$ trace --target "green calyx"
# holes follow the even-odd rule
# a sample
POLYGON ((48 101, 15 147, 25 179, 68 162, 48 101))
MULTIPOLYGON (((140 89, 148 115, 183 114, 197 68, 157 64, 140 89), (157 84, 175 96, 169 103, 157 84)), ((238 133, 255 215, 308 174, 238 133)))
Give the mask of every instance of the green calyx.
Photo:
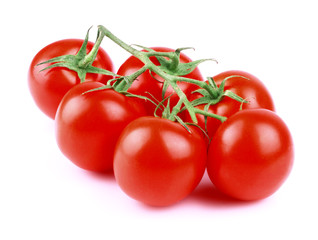
POLYGON ((202 59, 186 63, 181 63, 180 60, 180 55, 181 51, 189 49, 194 49, 190 47, 179 48, 172 52, 158 52, 150 48, 138 45, 135 45, 147 51, 145 54, 148 58, 152 56, 156 57, 160 64, 158 67, 163 71, 168 74, 175 76, 182 76, 186 75, 190 73, 200 64, 206 61, 217 61, 214 59, 202 59))
POLYGON ((203 96, 192 101, 191 102, 191 103, 193 107, 201 105, 204 105, 204 110, 199 110, 201 109, 194 108, 195 110, 190 109, 190 110, 185 107, 184 108, 180 110, 180 112, 186 110, 186 109, 189 111, 190 115, 193 114, 198 113, 204 115, 205 119, 205 129, 207 126, 207 119, 208 117, 212 117, 217 119, 223 122, 226 120, 226 117, 221 116, 211 113, 208 112, 210 106, 219 103, 226 96, 231 98, 236 101, 243 103, 248 103, 248 101, 247 101, 231 91, 227 90, 224 90, 225 84, 228 79, 233 77, 237 77, 234 75, 224 79, 221 83, 219 87, 217 85, 213 79, 213 78, 209 77, 207 78, 208 80, 208 84, 204 84, 201 88, 193 92, 194 93, 198 93, 202 95, 203 96))
POLYGON ((225 83, 229 78, 238 77, 234 75, 224 79, 221 83, 219 87, 218 87, 213 79, 214 78, 208 77, 208 81, 209 85, 208 85, 204 88, 199 89, 193 92, 194 93, 199 93, 203 96, 197 99, 196 99, 191 102, 193 106, 204 105, 212 105, 216 104, 222 100, 225 96, 229 97, 236 101, 243 103, 247 103, 249 102, 234 93, 233 92, 228 90, 224 90, 225 83))
POLYGON ((63 67, 67 68, 76 72, 81 82, 84 82, 87 73, 91 73, 108 75, 113 76, 119 76, 112 72, 105 69, 99 68, 92 66, 92 64, 96 57, 98 52, 98 49, 102 41, 104 35, 99 35, 93 48, 87 55, 86 50, 88 42, 90 28, 87 32, 85 39, 80 49, 76 55, 65 55, 53 58, 47 61, 42 62, 37 65, 40 65, 50 63, 54 63, 49 66, 42 69, 41 71, 57 67, 63 67))

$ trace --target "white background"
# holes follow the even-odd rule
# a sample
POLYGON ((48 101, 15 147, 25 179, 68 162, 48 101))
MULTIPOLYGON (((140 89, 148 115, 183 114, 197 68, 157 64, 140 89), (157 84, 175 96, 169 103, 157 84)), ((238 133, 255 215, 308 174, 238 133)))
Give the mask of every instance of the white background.
MULTIPOLYGON (((6 1, 1 3, 0 67, 1 71, 0 110, 0 239, 60 239, 252 239, 318 239, 317 224, 318 208, 317 185, 318 181, 317 126, 317 99, 318 65, 317 4, 315 0, 219 1, 164 1, 114 1, 35 1, 6 1), (65 38, 83 38, 88 28, 99 24, 104 25, 116 35, 128 43, 148 46, 195 47, 196 51, 189 50, 185 52, 193 59, 206 58, 217 58, 219 65, 212 62, 203 63, 200 69, 205 76, 212 76, 224 70, 238 69, 250 72, 260 78, 272 93, 278 113, 289 126, 294 138, 296 155, 292 173, 280 190, 269 198, 256 202, 238 202, 224 198, 215 191, 206 176, 196 190, 186 199, 178 204, 165 208, 152 208, 139 203, 127 197, 120 189, 111 175, 103 176, 89 173, 76 167, 60 153, 54 138, 54 122, 40 112, 30 96, 27 85, 27 70, 34 55, 47 44, 65 38)), ((101 45, 111 56, 117 69, 129 55, 107 39, 101 45)), ((90 40, 95 41, 95 33, 93 29, 90 40)))

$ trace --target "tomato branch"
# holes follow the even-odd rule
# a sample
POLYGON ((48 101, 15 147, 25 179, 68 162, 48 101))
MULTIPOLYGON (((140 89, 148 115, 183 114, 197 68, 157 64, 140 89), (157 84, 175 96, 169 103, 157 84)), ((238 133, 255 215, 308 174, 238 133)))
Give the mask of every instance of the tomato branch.
MULTIPOLYGON (((78 64, 79 67, 81 68, 85 68, 92 64, 96 57, 98 52, 99 47, 105 35, 103 34, 98 34, 97 40, 96 41, 92 49, 78 64)), ((87 36, 88 38, 88 35, 87 36)))
POLYGON ((98 26, 99 31, 114 42, 133 55, 138 58, 143 62, 149 59, 143 54, 141 54, 141 52, 134 48, 130 45, 127 44, 110 32, 108 29, 101 25, 98 26))
MULTIPOLYGON (((134 75, 138 76, 148 69, 150 71, 155 73, 166 81, 173 89, 179 97, 179 100, 176 106, 174 106, 170 116, 169 117, 170 120, 175 120, 177 114, 180 110, 183 103, 189 113, 193 122, 197 123, 196 113, 216 118, 223 122, 226 118, 209 112, 197 109, 187 98, 184 92, 178 87, 177 82, 188 82, 196 85, 206 90, 206 92, 210 95, 212 99, 220 99, 220 93, 214 87, 203 81, 182 77, 181 76, 185 75, 194 70, 196 66, 202 62, 209 60, 215 60, 213 59, 203 59, 188 63, 179 63, 179 56, 181 51, 189 48, 180 48, 173 52, 156 52, 151 49, 137 45, 138 46, 146 50, 148 49, 148 52, 140 51, 127 44, 113 34, 106 28, 104 26, 98 25, 99 33, 104 35, 144 63, 144 67, 134 75), (160 66, 156 66, 149 58, 155 56, 161 64, 160 66)), ((128 77, 129 81, 125 88, 127 91, 132 82, 136 77, 132 75, 128 77)), ((125 83, 123 80, 119 85, 121 89, 125 83)))

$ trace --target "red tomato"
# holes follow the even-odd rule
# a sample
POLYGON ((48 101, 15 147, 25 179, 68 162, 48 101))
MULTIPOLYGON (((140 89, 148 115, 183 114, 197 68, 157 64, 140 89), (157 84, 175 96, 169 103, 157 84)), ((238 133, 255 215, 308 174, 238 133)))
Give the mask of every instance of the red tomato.
MULTIPOLYGON (((48 116, 53 119, 55 118, 56 111, 61 100, 67 91, 80 82, 76 72, 62 67, 57 67, 39 72, 44 68, 51 64, 45 64, 37 66, 36 65, 52 58, 64 55, 76 55, 83 43, 83 40, 77 39, 65 39, 53 43, 40 50, 33 59, 30 66, 28 76, 28 82, 31 93, 37 106, 48 116)), ((93 66, 113 71, 113 65, 111 60, 105 51, 100 47, 98 53, 93 65, 93 66)), ((104 75, 88 73, 86 76, 86 81, 96 81, 104 83, 113 77, 104 75)), ((87 53, 91 50, 94 44, 92 42, 88 42, 87 49, 87 53)))
MULTIPOLYGON (((153 100, 154 100, 151 95, 155 97, 158 101, 162 101, 163 79, 154 73, 150 74, 148 69, 136 79, 129 89, 128 92, 139 95, 145 96, 153 100)), ((133 56, 131 56, 122 64, 117 73, 119 75, 126 76, 131 74, 135 72, 145 65, 141 61, 133 56)), ((197 86, 195 85, 183 82, 179 82, 178 85, 186 95, 186 96, 190 96, 191 92, 197 89, 197 86)), ((167 97, 173 94, 170 99, 170 106, 174 106, 178 101, 179 97, 170 86, 166 92, 165 97, 167 97)), ((199 80, 204 80, 198 68, 195 68, 190 74, 183 76, 185 77, 194 79, 199 80)), ((155 105, 149 101, 147 101, 143 104, 145 104, 148 114, 152 116, 154 115, 155 105)), ((175 50, 163 47, 153 47, 152 49, 159 52, 171 52, 175 50)), ((187 63, 192 60, 184 54, 182 52, 180 55, 180 63, 187 63)), ((150 57, 151 61, 156 65, 160 65, 158 60, 154 57, 150 57)), ((160 111, 157 112, 160 114, 160 111)))
POLYGON ((190 126, 192 134, 179 124, 166 119, 151 117, 142 117, 130 123, 124 130, 117 143, 114 158, 114 171, 115 177, 119 185, 126 194, 131 197, 144 203, 155 206, 166 206, 177 202, 184 198, 193 191, 200 181, 203 175, 206 166, 207 150, 205 142, 200 132, 190 126))
POLYGON ((245 200, 256 200, 265 198, 276 192, 286 179, 290 172, 292 167, 294 154, 292 137, 287 126, 274 112, 264 109, 251 109, 249 110, 243 110, 235 114, 223 123, 217 131, 209 146, 207 166, 207 171, 212 182, 221 192, 238 199, 245 200))
MULTIPOLYGON (((229 117, 239 111, 241 106, 242 105, 242 109, 252 109, 261 108, 268 109, 274 111, 275 109, 273 101, 271 96, 269 92, 263 83, 256 77, 246 72, 235 70, 231 70, 219 74, 213 77, 213 79, 219 87, 224 79, 231 76, 238 75, 244 77, 232 77, 226 80, 225 86, 224 90, 229 90, 241 97, 250 102, 242 104, 241 103, 228 97, 226 97, 217 104, 210 106, 209 112, 222 116, 229 117)), ((207 129, 209 137, 212 138, 217 128, 221 125, 220 121, 214 118, 208 118, 207 125, 207 129)), ((199 127, 200 126, 205 130, 205 123, 204 116, 197 114, 199 127)), ((202 96, 201 94, 195 93, 190 97, 190 101, 191 101, 202 96)), ((186 112, 184 120, 187 122, 191 122, 191 118, 186 112)), ((203 110, 204 106, 197 106, 199 108, 203 110)))
POLYGON ((56 136, 58 145, 64 155, 70 159, 73 163, 82 168, 91 171, 102 172, 112 170, 114 148, 120 134, 126 125, 131 121, 146 114, 143 105, 138 102, 133 98, 132 99, 110 89, 95 91, 82 94, 88 90, 103 86, 100 82, 85 82, 72 88, 65 96, 62 100, 56 115, 56 136))

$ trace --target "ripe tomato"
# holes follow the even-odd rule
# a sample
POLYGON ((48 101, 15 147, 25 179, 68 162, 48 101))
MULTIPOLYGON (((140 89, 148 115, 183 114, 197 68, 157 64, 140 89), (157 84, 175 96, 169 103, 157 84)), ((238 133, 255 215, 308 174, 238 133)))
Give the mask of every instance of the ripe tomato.
POLYGON ((212 182, 219 190, 228 195, 241 200, 256 200, 266 198, 275 192, 283 183, 289 174, 292 167, 294 154, 292 137, 287 126, 274 112, 264 109, 251 109, 247 110, 243 110, 233 115, 220 126, 211 142, 208 152, 207 171, 212 182))
MULTIPOLYGON (((160 77, 154 73, 150 74, 149 69, 136 79, 131 86, 128 91, 133 94, 145 96, 153 100, 152 96, 159 101, 163 101, 162 94, 163 88, 163 84, 164 80, 160 77)), ((140 69, 144 65, 137 57, 131 56, 122 64, 117 73, 119 75, 126 76, 131 74, 135 72, 140 69)), ((186 96, 190 96, 191 92, 197 89, 198 86, 184 82, 179 82, 178 85, 181 89, 186 95, 186 96)), ((178 102, 179 98, 170 85, 165 94, 165 98, 171 95, 170 100, 170 105, 173 106, 178 102)), ((195 68, 191 73, 184 76, 185 77, 194 79, 199 80, 204 80, 198 68, 195 68)), ((155 105, 149 101, 144 102, 146 107, 148 114, 152 116, 154 115, 155 105)), ((152 49, 159 52, 170 52, 174 51, 173 49, 162 47, 153 47, 152 49)), ((181 52, 180 57, 180 63, 187 63, 191 61, 191 59, 181 52)), ((151 61, 156 65, 160 65, 159 61, 154 57, 150 57, 151 61)), ((157 113, 160 114, 160 109, 157 113)))
MULTIPOLYGON (((65 39, 53 43, 40 50, 33 59, 29 68, 28 77, 28 82, 30 91, 33 98, 38 107, 48 116, 53 119, 55 118, 56 111, 61 100, 67 91, 80 82, 76 72, 63 67, 57 67, 43 71, 39 71, 52 64, 45 64, 37 66, 36 65, 52 58, 64 55, 76 55, 83 43, 83 40, 77 39, 65 39)), ((111 59, 103 49, 99 48, 98 54, 93 64, 93 66, 106 69, 113 72, 114 68, 111 59)), ((104 75, 88 73, 86 76, 86 81, 96 81, 104 83, 113 77, 104 75)), ((92 42, 88 42, 87 49, 87 53, 91 50, 94 44, 92 42)))
POLYGON ((113 90, 109 89, 90 92, 83 94, 85 91, 103 86, 103 84, 96 82, 85 82, 72 88, 63 98, 57 111, 56 118, 56 136, 58 145, 63 154, 70 159, 73 163, 82 168, 91 171, 102 172, 112 170, 114 147, 119 136, 124 127, 131 121, 146 114, 143 105, 138 102, 133 98, 127 97, 113 90))
POLYGON ((157 206, 163 206, 170 205, 179 201, 191 193, 201 180, 206 166, 207 150, 205 142, 200 132, 189 126, 193 133, 190 133, 183 127, 179 124, 165 119, 152 117, 148 116, 137 119, 130 123, 124 130, 117 143, 114 158, 114 171, 115 177, 119 185, 127 195, 137 200, 150 205, 157 206))
MULTIPOLYGON (((250 102, 242 104, 239 102, 228 97, 224 97, 218 104, 212 105, 209 108, 209 112, 222 116, 229 117, 239 111, 242 105, 242 109, 252 109, 261 108, 268 109, 274 111, 275 109, 273 101, 271 96, 269 92, 263 83, 256 77, 246 72, 234 70, 223 72, 213 77, 213 79, 218 87, 225 78, 232 76, 236 76, 237 77, 232 77, 226 80, 225 86, 224 90, 229 90, 233 92, 237 95, 250 102)), ((220 121, 214 118, 208 118, 207 123, 207 129, 209 137, 212 138, 217 128, 221 125, 220 121)), ((204 115, 197 115, 198 120, 198 124, 205 130, 205 124, 204 115)), ((201 94, 195 93, 190 97, 190 101, 194 100, 202 96, 201 94)), ((184 120, 187 122, 191 122, 191 118, 186 111, 184 120)), ((196 106, 203 110, 204 106, 196 106)))

